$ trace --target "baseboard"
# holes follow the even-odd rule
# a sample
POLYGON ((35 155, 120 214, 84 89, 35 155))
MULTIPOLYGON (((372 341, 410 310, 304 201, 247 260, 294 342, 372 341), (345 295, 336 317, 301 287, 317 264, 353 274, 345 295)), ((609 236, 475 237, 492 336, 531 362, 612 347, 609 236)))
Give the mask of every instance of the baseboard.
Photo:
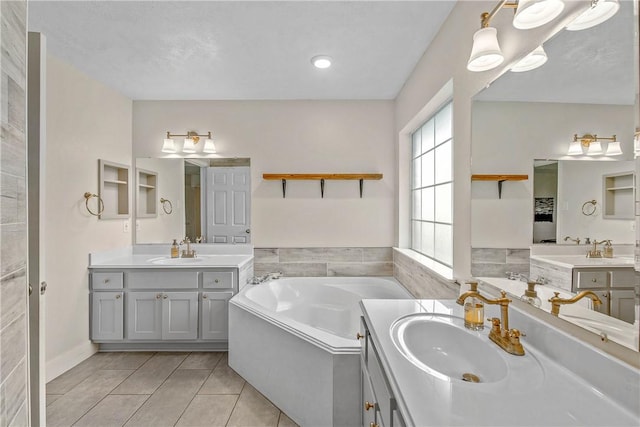
POLYGON ((47 383, 72 368, 98 351, 98 346, 88 341, 67 351, 51 360, 46 361, 45 368, 45 375, 47 383))

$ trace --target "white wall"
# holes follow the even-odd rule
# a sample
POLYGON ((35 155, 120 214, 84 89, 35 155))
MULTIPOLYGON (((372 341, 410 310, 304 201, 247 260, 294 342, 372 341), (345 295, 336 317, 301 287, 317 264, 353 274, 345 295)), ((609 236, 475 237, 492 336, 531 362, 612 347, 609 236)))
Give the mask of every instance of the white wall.
POLYGON ((192 130, 202 133, 212 131, 219 157, 250 157, 252 181, 252 242, 256 247, 391 246, 393 241, 394 190, 396 186, 394 174, 394 121, 392 101, 135 101, 133 107, 133 157, 167 157, 160 150, 167 131, 182 133, 192 130), (280 181, 263 181, 262 173, 383 173, 382 181, 365 181, 363 199, 359 198, 358 181, 326 181, 324 200, 320 196, 319 181, 288 181, 287 197, 283 199, 280 181))
MULTIPOLYGON (((633 172, 635 167, 633 161, 619 162, 599 162, 597 169, 593 162, 560 162, 558 172, 558 198, 561 202, 558 208, 558 243, 567 235, 573 238, 579 237, 584 242, 586 237, 600 241, 606 239, 612 240, 613 244, 633 244, 635 225, 633 220, 604 219, 602 210, 604 206, 603 193, 603 174, 609 174, 619 172, 633 172), (582 214, 582 205, 589 200, 597 200, 596 210, 593 215, 587 216, 582 214)), ((632 196, 629 192, 629 205, 633 203, 632 196)))
POLYGON ((51 379, 96 351, 89 339, 88 273, 88 255, 92 252, 131 245, 131 234, 123 232, 123 220, 100 220, 87 212, 83 196, 84 192, 98 193, 98 158, 131 165, 132 104, 130 100, 81 73, 65 63, 53 57, 48 57, 47 69, 46 217, 45 246, 46 253, 45 278, 48 284, 46 296, 46 344, 47 380, 51 379))
POLYGON ((152 171, 157 173, 156 201, 158 213, 156 217, 140 218, 136 219, 136 243, 158 243, 171 244, 174 238, 179 241, 185 237, 184 200, 184 160, 178 159, 136 158, 136 168, 152 171), (167 214, 160 203, 160 198, 169 199, 173 207, 172 212, 167 203, 167 208, 171 213, 167 214))
POLYGON ((513 15, 509 10, 500 11, 490 23, 498 29, 500 42, 505 58, 503 66, 490 71, 478 73, 469 72, 466 68, 474 32, 480 28, 480 13, 492 10, 496 4, 492 1, 462 1, 457 3, 440 31, 419 62, 396 99, 397 164, 398 164, 396 216, 396 245, 407 247, 409 240, 409 186, 408 182, 410 134, 425 119, 438 108, 439 102, 429 102, 451 81, 451 95, 453 99, 454 141, 454 254, 454 277, 467 277, 471 275, 471 261, 470 257, 472 212, 471 207, 471 97, 506 70, 514 63, 568 23, 574 17, 588 7, 588 2, 566 2, 563 14, 553 22, 537 29, 524 31, 515 29, 511 23, 513 15))
MULTIPOLYGON (((578 104, 507 102, 483 102, 475 101, 472 110, 472 146, 472 174, 529 174, 528 181, 504 182, 501 200, 497 197, 497 182, 473 182, 471 195, 472 229, 472 247, 483 248, 527 248, 533 243, 533 159, 577 159, 565 154, 575 133, 594 133, 603 136, 617 135, 625 155, 607 159, 626 160, 631 158, 633 134, 633 106, 578 104)), ((599 195, 591 198, 601 199, 601 182, 588 187, 599 195)), ((570 234, 559 224, 560 233, 570 234)), ((587 230, 577 233, 582 236, 587 230)), ((593 159, 581 155, 582 159, 593 159)), ((626 243, 631 243, 631 235, 626 243)))

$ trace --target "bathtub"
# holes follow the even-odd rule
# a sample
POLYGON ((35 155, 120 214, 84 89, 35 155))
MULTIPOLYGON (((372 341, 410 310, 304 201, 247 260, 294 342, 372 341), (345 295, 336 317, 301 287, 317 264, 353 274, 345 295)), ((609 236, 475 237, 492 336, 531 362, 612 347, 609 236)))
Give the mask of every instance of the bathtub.
POLYGON ((360 328, 360 314, 359 301, 363 299, 407 299, 412 297, 395 279, 375 277, 350 278, 342 277, 317 278, 283 278, 262 284, 246 286, 229 301, 229 365, 297 423, 302 426, 352 426, 361 425, 360 393, 360 342, 355 337, 360 328))

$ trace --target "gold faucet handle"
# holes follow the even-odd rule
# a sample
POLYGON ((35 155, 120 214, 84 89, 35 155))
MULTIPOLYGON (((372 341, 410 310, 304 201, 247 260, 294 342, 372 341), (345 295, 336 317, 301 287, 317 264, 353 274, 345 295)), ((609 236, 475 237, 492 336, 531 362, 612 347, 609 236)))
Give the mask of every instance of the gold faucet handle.
POLYGON ((511 343, 514 344, 519 343, 520 336, 522 335, 520 331, 517 329, 512 329, 508 332, 508 336, 511 343))
POLYGON ((494 317, 493 318, 489 318, 487 319, 492 325, 492 330, 496 332, 497 333, 499 333, 501 329, 501 322, 500 318, 494 317))

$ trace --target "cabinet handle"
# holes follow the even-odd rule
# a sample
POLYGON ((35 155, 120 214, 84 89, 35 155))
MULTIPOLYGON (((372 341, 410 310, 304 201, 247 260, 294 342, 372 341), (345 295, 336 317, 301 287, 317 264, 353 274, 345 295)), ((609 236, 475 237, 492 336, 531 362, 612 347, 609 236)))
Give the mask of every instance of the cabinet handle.
POLYGON ((597 282, 597 280, 598 279, 594 278, 591 280, 593 283, 597 282))
POLYGON ((375 404, 373 404, 367 401, 365 401, 364 406, 365 411, 369 411, 368 410, 375 407, 375 404))
POLYGON ((356 339, 360 340, 360 339, 364 338, 364 335, 363 335, 358 332, 356 335, 356 339))
POLYGON ((156 297, 156 299, 160 299, 162 296, 162 294, 157 294, 156 297))
POLYGON ((164 294, 163 297, 163 299, 167 299, 168 297, 168 295, 164 294))
POLYGON ((119 295, 118 293, 115 298, 118 299, 122 298, 121 297, 120 293, 119 295))
POLYGON ((203 295, 202 298, 203 299, 207 299, 208 298, 207 295, 203 295))
POLYGON ((216 279, 215 278, 214 283, 219 283, 219 281, 220 280, 216 279))
POLYGON ((104 279, 104 282, 102 283, 106 284, 110 282, 110 279, 104 279))

